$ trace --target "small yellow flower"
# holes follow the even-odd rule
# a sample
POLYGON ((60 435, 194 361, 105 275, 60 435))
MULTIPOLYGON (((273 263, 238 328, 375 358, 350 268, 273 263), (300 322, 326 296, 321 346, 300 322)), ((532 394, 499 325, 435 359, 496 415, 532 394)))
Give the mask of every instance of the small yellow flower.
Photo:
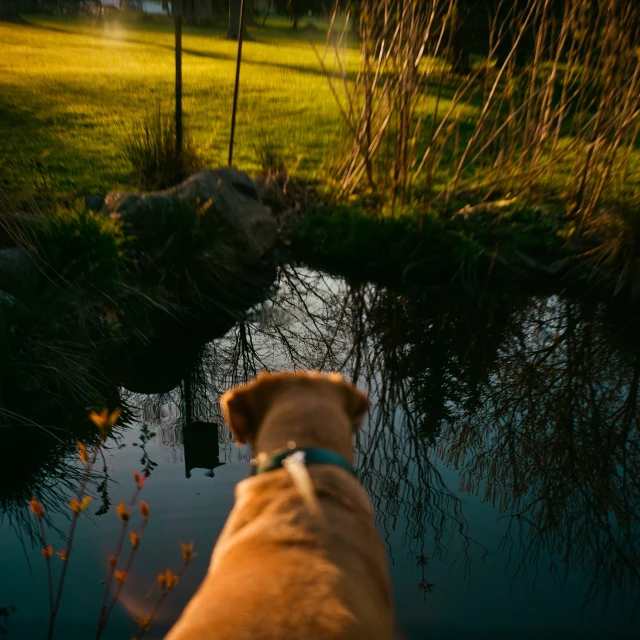
POLYGON ((114 573, 114 577, 117 582, 122 585, 126 581, 127 577, 127 573, 126 571, 116 570, 114 573))
POLYGON ((130 517, 130 513, 126 506, 126 505, 123 499, 116 508, 117 513, 119 518, 124 522, 128 522, 130 517))
POLYGON ((77 498, 73 498, 69 501, 69 505, 71 509, 74 514, 79 514, 83 512, 88 506, 92 500, 92 496, 87 496, 80 502, 77 498))
POLYGON ((78 446, 78 456, 81 461, 85 464, 87 464, 88 459, 87 450, 85 446, 80 440, 76 441, 76 445, 78 446))
POLYGON ((57 552, 57 554, 63 562, 66 562, 68 557, 68 553, 66 549, 64 549, 62 550, 57 552))
POLYGON ((130 530, 129 534, 130 540, 133 548, 136 549, 138 548, 140 537, 136 532, 130 530))
POLYGON ((42 554, 44 558, 48 560, 52 555, 53 551, 53 547, 52 545, 48 545, 48 546, 43 548, 42 550, 42 554))
POLYGON ((182 542, 179 542, 182 550, 182 553, 185 564, 189 564, 194 556, 193 551, 194 543, 192 540, 188 545, 182 542))
POLYGON ((148 520, 150 513, 149 507, 147 503, 145 501, 141 501, 139 506, 140 512, 145 521, 148 520))
POLYGON ((32 497, 30 501, 30 509, 34 515, 38 518, 42 518, 44 513, 44 509, 42 505, 37 501, 35 497, 32 497))
POLYGON ((99 414, 93 411, 89 413, 89 418, 97 427, 102 437, 106 438, 115 424, 121 414, 121 409, 117 408, 109 415, 108 410, 105 406, 99 414))

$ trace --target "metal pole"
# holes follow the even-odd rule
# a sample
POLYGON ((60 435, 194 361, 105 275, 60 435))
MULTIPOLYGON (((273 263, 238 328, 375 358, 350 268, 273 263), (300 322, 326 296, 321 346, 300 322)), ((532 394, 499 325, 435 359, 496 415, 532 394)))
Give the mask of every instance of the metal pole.
POLYGON ((175 121, 176 143, 176 157, 178 158, 182 155, 183 140, 182 103, 182 7, 180 7, 180 11, 175 17, 175 121))
POLYGON ((232 117, 230 138, 228 162, 230 166, 232 165, 233 149, 235 129, 237 104, 239 89, 239 82, 241 61, 243 37, 244 5, 244 0, 240 0, 240 15, 239 22, 238 45, 238 49, 236 70, 234 94, 232 113, 232 117))

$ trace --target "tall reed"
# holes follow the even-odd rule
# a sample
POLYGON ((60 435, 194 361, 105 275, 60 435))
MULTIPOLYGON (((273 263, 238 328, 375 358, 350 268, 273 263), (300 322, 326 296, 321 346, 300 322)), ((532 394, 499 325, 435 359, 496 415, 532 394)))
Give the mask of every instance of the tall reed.
POLYGON ((640 41, 640 5, 624 0, 522 0, 486 3, 485 30, 469 28, 470 12, 480 10, 472 3, 456 0, 362 0, 359 12, 360 58, 355 79, 349 77, 345 45, 349 24, 338 30, 334 7, 325 51, 316 51, 349 133, 347 145, 335 168, 340 196, 372 191, 392 215, 407 205, 425 215, 436 202, 453 202, 473 196, 474 204, 505 196, 539 199, 545 196, 560 197, 581 226, 605 203, 637 198, 628 181, 640 187, 640 175, 633 175, 625 169, 639 158, 637 146, 640 129, 640 69, 637 46, 640 41), (466 37, 478 51, 468 73, 459 74, 456 59, 466 37))

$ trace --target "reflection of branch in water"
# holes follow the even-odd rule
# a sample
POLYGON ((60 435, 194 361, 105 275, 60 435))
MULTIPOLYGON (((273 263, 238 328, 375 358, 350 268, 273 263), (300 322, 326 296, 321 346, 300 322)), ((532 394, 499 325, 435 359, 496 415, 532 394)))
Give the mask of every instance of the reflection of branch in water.
POLYGON ((640 451, 638 441, 638 388, 640 376, 640 353, 616 348, 602 332, 603 320, 600 311, 587 311, 572 302, 554 299, 534 302, 522 315, 517 327, 501 347, 495 370, 481 394, 480 410, 472 413, 461 408, 444 437, 441 454, 447 463, 463 469, 463 490, 477 494, 482 489, 485 498, 497 506, 510 520, 502 547, 519 555, 515 576, 546 561, 552 573, 566 573, 571 569, 583 569, 589 577, 587 599, 603 591, 607 597, 615 587, 624 595, 625 587, 640 583, 640 451))
MULTIPOLYGON (((423 577, 429 555, 444 559, 453 547, 460 545, 453 562, 461 560, 466 573, 470 567, 470 545, 475 542, 470 536, 459 498, 448 489, 432 461, 433 455, 432 447, 439 424, 429 424, 422 410, 425 389, 424 378, 430 381, 429 372, 422 369, 423 360, 412 362, 416 342, 437 325, 420 314, 413 319, 416 325, 412 331, 404 327, 405 301, 375 287, 369 287, 353 296, 360 304, 351 304, 355 340, 350 349, 353 370, 371 393, 373 405, 368 428, 359 439, 358 445, 362 481, 372 496, 381 527, 387 533, 396 528, 399 518, 405 521, 404 542, 415 556, 423 575, 421 586, 426 589, 433 587, 423 577), (430 554, 425 551, 430 544, 430 554)), ((435 342, 442 348, 442 335, 436 335, 435 342)))

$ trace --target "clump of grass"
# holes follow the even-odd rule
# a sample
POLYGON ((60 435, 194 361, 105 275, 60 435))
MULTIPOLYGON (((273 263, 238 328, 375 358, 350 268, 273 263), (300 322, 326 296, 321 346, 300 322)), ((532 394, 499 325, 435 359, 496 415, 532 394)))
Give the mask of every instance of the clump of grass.
POLYGON ((262 173, 272 172, 279 173, 286 173, 287 170, 283 146, 276 138, 270 135, 264 135, 254 146, 254 152, 262 173))
POLYGON ((29 242, 40 258, 51 276, 74 282, 81 280, 99 287, 104 287, 118 279, 126 265, 125 246, 127 241, 120 222, 87 210, 66 210, 60 209, 55 214, 41 217, 29 227, 29 242))
POLYGON ((472 188, 481 201, 488 201, 499 192, 536 199, 543 188, 563 197, 569 210, 580 217, 592 215, 602 201, 611 197, 616 177, 635 155, 640 124, 640 73, 637 66, 636 35, 640 14, 637 4, 611 0, 605 6, 573 0, 562 3, 534 0, 523 3, 505 3, 509 8, 489 15, 488 50, 485 60, 470 69, 470 75, 461 79, 448 61, 455 57, 451 43, 461 17, 455 0, 411 4, 400 13, 391 1, 365 1, 360 19, 361 63, 354 82, 350 82, 340 45, 345 36, 331 22, 326 50, 318 54, 347 131, 344 149, 333 172, 341 195, 367 191, 382 195, 392 214, 406 205, 425 211, 472 188))
POLYGON ((283 147, 280 141, 271 135, 265 135, 254 146, 254 152, 260 167, 256 182, 263 203, 269 206, 273 212, 281 212, 284 206, 284 199, 290 180, 290 176, 285 159, 283 147))
POLYGON ((174 118, 158 105, 154 110, 147 113, 145 117, 136 122, 125 144, 125 153, 132 167, 136 185, 143 190, 148 191, 166 188, 177 184, 196 171, 203 168, 204 163, 190 136, 184 131, 182 149, 179 153, 176 147, 176 131, 174 118))

